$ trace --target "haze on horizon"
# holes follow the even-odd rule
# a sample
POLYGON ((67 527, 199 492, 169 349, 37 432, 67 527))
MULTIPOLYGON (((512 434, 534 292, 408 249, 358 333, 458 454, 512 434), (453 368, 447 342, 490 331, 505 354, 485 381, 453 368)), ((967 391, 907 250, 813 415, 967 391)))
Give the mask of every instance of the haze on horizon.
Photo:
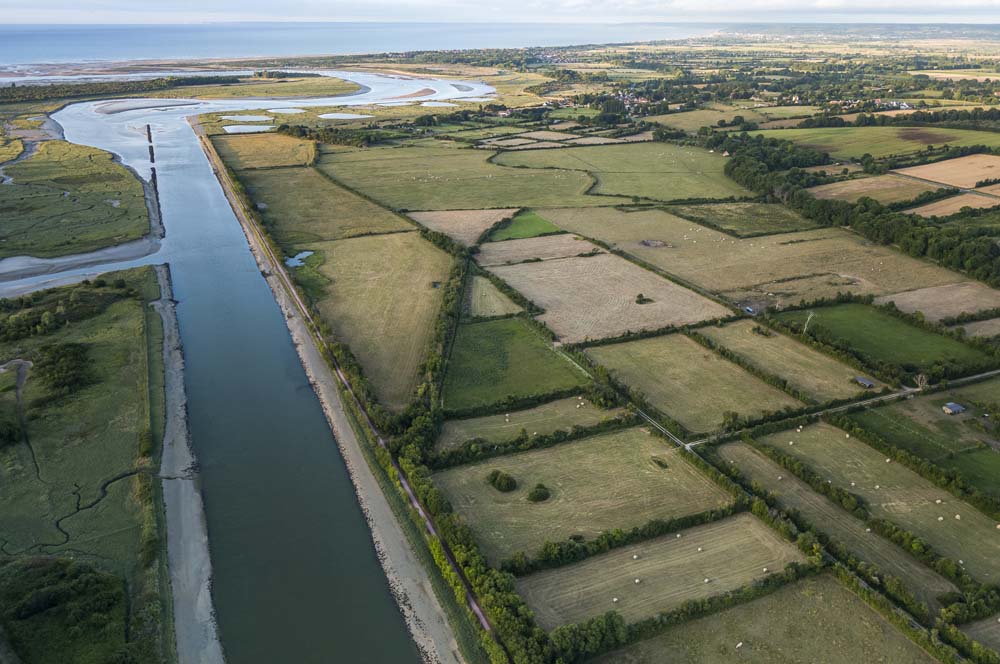
POLYGON ((472 0, 370 0, 364 4, 337 0, 287 0, 279 5, 267 0, 210 0, 194 3, 189 0, 165 0, 146 6, 123 0, 93 0, 82 7, 78 0, 45 0, 31 5, 5 7, 4 22, 9 24, 169 24, 250 21, 513 22, 607 22, 614 23, 644 21, 673 22, 755 22, 770 23, 791 22, 870 23, 1000 23, 1000 0, 955 0, 944 9, 937 0, 746 0, 736 6, 723 0, 540 0, 514 6, 505 2, 484 3, 472 0))

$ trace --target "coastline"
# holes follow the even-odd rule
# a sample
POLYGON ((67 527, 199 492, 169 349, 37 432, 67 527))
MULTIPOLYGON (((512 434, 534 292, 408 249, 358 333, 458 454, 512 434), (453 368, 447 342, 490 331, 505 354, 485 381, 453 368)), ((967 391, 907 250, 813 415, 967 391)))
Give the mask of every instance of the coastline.
POLYGON ((159 476, 161 483, 166 521, 167 554, 173 610, 175 644, 179 664, 223 664, 224 658, 215 618, 211 593, 212 571, 206 522, 198 480, 197 463, 191 448, 187 422, 187 403, 183 377, 184 361, 168 265, 156 265, 155 269, 162 297, 152 305, 160 314, 163 324, 163 343, 166 420, 159 476))
POLYGON ((283 267, 274 263, 242 208, 242 204, 225 181, 225 170, 196 119, 191 117, 189 121, 199 138, 222 188, 242 228, 250 249, 282 312, 303 367, 322 407, 352 481, 358 501, 368 525, 377 556, 389 583, 389 587, 423 660, 429 664, 465 664, 443 608, 436 597, 428 572, 413 552, 409 541, 363 454, 360 441, 350 423, 338 387, 337 378, 320 353, 299 306, 278 275, 283 267))

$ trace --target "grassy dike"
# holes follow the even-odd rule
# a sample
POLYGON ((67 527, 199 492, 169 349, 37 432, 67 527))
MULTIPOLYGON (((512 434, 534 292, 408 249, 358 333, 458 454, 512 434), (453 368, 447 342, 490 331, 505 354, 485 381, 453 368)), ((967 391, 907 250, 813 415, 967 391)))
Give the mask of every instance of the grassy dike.
MULTIPOLYGON (((389 454, 379 444, 355 394, 342 380, 332 380, 343 407, 343 414, 358 441, 358 447, 411 549, 417 557, 433 587, 434 595, 446 618, 451 633, 458 645, 463 659, 470 664, 488 664, 489 660, 481 645, 484 639, 492 638, 484 633, 457 588, 463 587, 457 573, 451 568, 453 579, 446 579, 437 561, 441 553, 441 544, 427 532, 424 520, 410 505, 395 470, 388 471, 379 456, 389 454)), ((298 289, 277 258, 282 252, 257 217, 232 172, 228 169, 199 125, 194 124, 203 147, 244 229, 256 258, 282 308, 296 308, 300 316, 294 316, 287 310, 286 319, 296 338, 295 319, 299 319, 301 331, 310 337, 315 349, 333 375, 342 377, 339 367, 298 289)), ((373 529, 373 536, 379 549, 379 538, 373 529)), ((413 612, 401 605, 405 615, 413 612)), ((350 460, 344 456, 353 477, 350 460)), ((364 496, 358 494, 364 508, 364 496)), ((321 391, 314 379, 314 388, 321 391)), ((303 357, 308 372, 310 367, 303 357)))
POLYGON ((109 274, 92 281, 0 301, 0 361, 23 360, 24 364, 7 366, 0 389, 0 437, 0 572, 0 623, 11 646, 25 664, 111 661, 174 662, 162 505, 157 471, 164 428, 164 399, 161 320, 150 304, 161 296, 152 267, 109 274))

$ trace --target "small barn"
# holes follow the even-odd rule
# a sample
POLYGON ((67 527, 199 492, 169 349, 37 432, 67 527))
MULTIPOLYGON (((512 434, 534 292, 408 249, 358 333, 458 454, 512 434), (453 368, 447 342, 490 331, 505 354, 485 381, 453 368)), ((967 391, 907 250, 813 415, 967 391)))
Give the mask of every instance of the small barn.
POLYGON ((853 378, 855 382, 866 389, 874 389, 875 385, 874 381, 871 380, 862 376, 857 376, 853 378))
POLYGON ((942 408, 943 412, 948 415, 960 414, 966 410, 966 407, 958 403, 954 402, 947 402, 942 408))

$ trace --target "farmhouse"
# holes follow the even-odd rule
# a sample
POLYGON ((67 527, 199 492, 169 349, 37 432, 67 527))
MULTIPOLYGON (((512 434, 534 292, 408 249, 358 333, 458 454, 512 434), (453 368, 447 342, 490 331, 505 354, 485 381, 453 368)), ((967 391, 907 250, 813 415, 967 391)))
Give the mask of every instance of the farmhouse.
POLYGON ((948 402, 942 407, 943 413, 950 415, 959 414, 965 411, 966 407, 962 405, 955 402, 948 402))

